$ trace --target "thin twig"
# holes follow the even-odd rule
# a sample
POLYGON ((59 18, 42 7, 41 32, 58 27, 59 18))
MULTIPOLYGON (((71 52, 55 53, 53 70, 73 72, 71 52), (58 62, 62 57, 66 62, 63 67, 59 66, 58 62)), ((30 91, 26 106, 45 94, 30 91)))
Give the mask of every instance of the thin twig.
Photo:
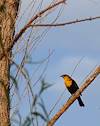
POLYGON ((97 17, 90 17, 82 19, 78 19, 70 21, 65 22, 63 23, 49 24, 34 24, 27 26, 30 27, 59 27, 67 25, 76 24, 74 23, 79 23, 83 22, 90 21, 98 19, 100 19, 100 16, 95 16, 97 17))

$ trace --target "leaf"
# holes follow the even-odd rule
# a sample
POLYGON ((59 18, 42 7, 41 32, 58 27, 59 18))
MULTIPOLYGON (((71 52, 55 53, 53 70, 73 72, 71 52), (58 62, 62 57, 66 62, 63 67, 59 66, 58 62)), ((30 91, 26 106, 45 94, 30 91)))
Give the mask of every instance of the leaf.
POLYGON ((30 126, 31 125, 31 121, 30 117, 26 117, 26 118, 22 126, 30 126))
POLYGON ((51 84, 47 84, 49 83, 45 82, 44 78, 41 82, 41 88, 39 94, 41 94, 47 89, 53 85, 51 84))
POLYGON ((41 97, 41 103, 38 103, 39 105, 42 109, 46 117, 46 120, 50 121, 49 120, 49 116, 45 106, 44 103, 43 99, 41 97))
POLYGON ((35 116, 38 116, 43 120, 47 122, 47 120, 44 116, 44 115, 39 112, 33 112, 31 113, 35 116))
POLYGON ((15 110, 11 117, 11 120, 12 122, 17 124, 21 126, 21 121, 22 119, 20 114, 19 111, 15 110))
POLYGON ((32 64, 33 66, 34 62, 33 63, 32 59, 31 55, 26 54, 25 56, 25 60, 24 63, 27 64, 32 64))
POLYGON ((10 80, 11 79, 16 89, 18 90, 18 83, 16 79, 15 80, 15 76, 14 78, 11 74, 10 76, 10 80))
POLYGON ((36 104, 38 97, 39 96, 35 95, 34 98, 32 105, 33 108, 36 104))

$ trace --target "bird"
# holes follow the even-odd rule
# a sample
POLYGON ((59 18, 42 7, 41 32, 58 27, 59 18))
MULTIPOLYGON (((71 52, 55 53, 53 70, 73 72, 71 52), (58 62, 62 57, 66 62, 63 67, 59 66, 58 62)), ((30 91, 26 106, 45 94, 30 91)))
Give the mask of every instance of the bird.
MULTIPOLYGON (((65 80, 64 81, 66 87, 71 94, 74 94, 79 88, 76 82, 74 82, 76 81, 72 79, 69 75, 65 74, 64 74, 59 77, 61 77, 65 80)), ((83 107, 85 106, 80 96, 77 98, 77 99, 80 106, 83 107)))

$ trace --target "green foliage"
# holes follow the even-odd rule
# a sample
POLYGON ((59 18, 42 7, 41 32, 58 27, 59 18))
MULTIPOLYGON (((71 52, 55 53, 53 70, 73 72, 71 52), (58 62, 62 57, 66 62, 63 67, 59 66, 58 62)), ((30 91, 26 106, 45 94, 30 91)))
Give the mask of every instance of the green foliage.
POLYGON ((52 84, 47 84, 49 83, 45 82, 44 78, 41 82, 41 87, 39 92, 40 96, 44 91, 47 91, 45 90, 52 86, 52 84))
MULTIPOLYGON (((26 116, 25 120, 22 122, 22 118, 20 114, 21 113, 15 112, 13 118, 15 119, 12 119, 12 123, 17 125, 18 126, 31 126, 37 122, 39 126, 39 122, 42 120, 44 122, 48 122, 49 120, 49 115, 45 105, 45 103, 42 97, 43 93, 46 91, 47 91, 48 88, 51 87, 51 84, 48 84, 48 82, 45 82, 44 78, 41 82, 40 90, 39 90, 37 94, 34 94, 34 96, 32 100, 33 101, 30 108, 31 108, 31 109, 30 113, 26 116)), ((14 84, 15 88, 19 89, 18 88, 18 83, 16 79, 12 76, 10 76, 11 79, 14 84)), ((29 76, 26 74, 25 77, 26 78, 29 76)))
POLYGON ((13 84, 18 91, 18 83, 15 77, 12 76, 14 75, 10 75, 10 78, 13 84))
POLYGON ((44 115, 37 111, 36 112, 32 112, 33 115, 37 117, 39 117, 45 121, 47 121, 47 120, 44 115))
POLYGON ((31 125, 31 121, 30 117, 26 117, 26 118, 23 124, 21 125, 24 126, 30 126, 31 125))
POLYGON ((45 82, 44 78, 41 82, 41 87, 37 95, 36 93, 34 96, 34 99, 32 104, 32 108, 31 115, 32 113, 31 117, 32 116, 31 118, 29 113, 28 119, 27 116, 25 121, 28 123, 23 122, 25 123, 23 124, 29 124, 24 126, 31 126, 32 122, 33 119, 33 123, 36 119, 38 123, 39 120, 43 120, 44 122, 48 122, 49 118, 49 115, 46 108, 45 103, 42 97, 42 94, 45 92, 43 91, 47 91, 48 88, 51 87, 51 84, 49 84, 46 82, 45 82))
POLYGON ((49 115, 46 109, 46 107, 42 98, 41 97, 41 101, 42 102, 38 103, 42 110, 45 116, 47 122, 48 120, 49 122, 49 115))
POLYGON ((16 124, 20 126, 21 126, 22 119, 20 114, 19 111, 15 111, 12 116, 12 120, 10 120, 14 123, 12 124, 16 124), (15 117, 16 115, 16 119, 15 117))

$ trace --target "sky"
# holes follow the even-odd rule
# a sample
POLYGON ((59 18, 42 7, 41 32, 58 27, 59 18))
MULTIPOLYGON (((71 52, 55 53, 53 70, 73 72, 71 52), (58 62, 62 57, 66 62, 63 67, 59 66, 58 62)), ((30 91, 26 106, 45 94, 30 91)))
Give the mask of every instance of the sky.
MULTIPOLYGON (((60 75, 65 74, 65 73, 71 75, 76 65, 79 63, 78 67, 77 67, 72 76, 75 79, 79 86, 80 86, 87 75, 94 69, 96 65, 100 65, 100 20, 94 20, 96 21, 86 22, 80 23, 62 27, 58 27, 50 29, 50 30, 39 45, 34 55, 36 60, 40 59, 44 56, 47 56, 49 50, 54 50, 49 62, 48 68, 45 74, 45 78, 48 83, 54 84, 44 95, 45 102, 48 109, 49 111, 59 98, 61 94, 64 91, 65 87, 62 78, 60 78, 60 75), (82 59, 80 63, 79 64, 80 59, 82 59)), ((100 124, 100 118, 99 120, 100 112, 100 99, 99 101, 100 93, 100 76, 93 81, 93 82, 82 94, 82 100, 84 101, 85 107, 83 108, 79 107, 77 101, 74 102, 70 107, 61 117, 56 123, 55 126, 68 126, 66 125, 75 126, 86 126, 84 125, 99 126, 100 124)), ((81 1, 75 0, 77 1, 70 0, 67 4, 63 11, 63 12, 59 20, 59 22, 64 22, 77 19, 95 16, 99 16, 100 14, 100 1, 98 0, 79 0, 81 1)), ((70 95, 67 90, 64 94, 64 95, 59 103, 56 107, 51 116, 51 118, 68 99, 70 95)), ((28 0, 24 1, 23 2, 22 11, 27 6, 28 0)), ((24 25, 24 19, 21 24, 24 25)))

